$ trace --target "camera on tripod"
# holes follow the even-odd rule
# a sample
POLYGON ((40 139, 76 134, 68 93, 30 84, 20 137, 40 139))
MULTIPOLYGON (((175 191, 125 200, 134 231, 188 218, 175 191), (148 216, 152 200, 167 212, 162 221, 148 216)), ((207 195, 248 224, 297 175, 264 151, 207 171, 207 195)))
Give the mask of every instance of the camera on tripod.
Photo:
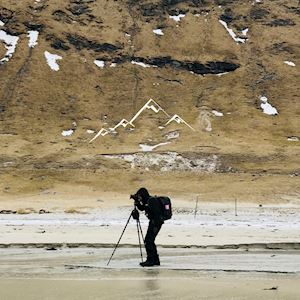
POLYGON ((134 220, 139 220, 139 212, 136 208, 134 209, 133 209, 131 214, 134 220))
POLYGON ((130 194, 130 199, 134 199, 136 201, 140 200, 138 199, 138 195, 136 194, 132 194, 131 196, 130 194))
POLYGON ((134 208, 131 213, 124 228, 118 241, 108 261, 107 266, 108 266, 119 244, 124 233, 129 222, 132 217, 136 222, 138 237, 140 251, 141 257, 141 261, 143 262, 142 246, 142 242, 145 243, 143 234, 142 229, 139 218, 139 212, 136 206, 136 202, 139 202, 140 200, 138 195, 136 194, 132 194, 134 195, 130 195, 130 199, 134 199, 135 203, 134 204, 134 208))

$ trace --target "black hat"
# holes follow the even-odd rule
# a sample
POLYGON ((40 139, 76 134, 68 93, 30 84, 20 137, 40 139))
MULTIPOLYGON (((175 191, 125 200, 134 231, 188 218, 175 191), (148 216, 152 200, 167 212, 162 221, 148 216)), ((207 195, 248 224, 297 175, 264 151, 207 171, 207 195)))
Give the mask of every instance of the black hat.
POLYGON ((137 192, 136 195, 142 196, 141 197, 144 203, 145 202, 150 198, 150 197, 149 193, 147 189, 143 187, 144 188, 140 188, 137 192))

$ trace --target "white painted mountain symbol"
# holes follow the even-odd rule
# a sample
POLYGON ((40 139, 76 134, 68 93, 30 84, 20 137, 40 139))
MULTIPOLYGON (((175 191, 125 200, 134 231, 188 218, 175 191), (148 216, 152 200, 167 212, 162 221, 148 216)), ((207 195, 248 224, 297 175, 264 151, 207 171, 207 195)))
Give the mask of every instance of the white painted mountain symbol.
POLYGON ((135 127, 131 124, 130 123, 130 122, 125 119, 122 119, 115 127, 111 128, 108 129, 112 132, 116 132, 116 129, 121 126, 125 128, 128 126, 126 125, 131 125, 131 126, 135 127))
POLYGON ((195 131, 195 129, 191 126, 178 115, 176 114, 172 116, 169 115, 157 102, 152 99, 149 99, 146 103, 133 117, 130 121, 123 119, 116 125, 113 127, 107 129, 103 128, 101 128, 98 132, 89 142, 90 143, 100 136, 104 136, 110 133, 112 133, 117 132, 117 128, 121 126, 125 128, 128 126, 135 127, 134 122, 140 115, 144 110, 149 109, 155 112, 156 113, 162 112, 169 118, 168 122, 166 122, 165 126, 168 126, 170 123, 175 122, 178 124, 183 124, 185 125, 192 130, 195 131))
POLYGON ((179 124, 184 124, 192 130, 194 131, 196 130, 192 127, 185 121, 179 116, 176 114, 164 125, 166 126, 172 122, 174 121, 175 122, 179 124))

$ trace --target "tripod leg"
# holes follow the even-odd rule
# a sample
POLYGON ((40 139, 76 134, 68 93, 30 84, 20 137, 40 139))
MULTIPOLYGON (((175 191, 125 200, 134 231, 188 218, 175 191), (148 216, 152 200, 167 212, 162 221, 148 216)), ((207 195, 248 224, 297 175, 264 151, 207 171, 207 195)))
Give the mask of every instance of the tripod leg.
POLYGON ((139 224, 139 220, 135 220, 137 221, 136 225, 137 223, 137 227, 138 237, 139 243, 141 258, 141 262, 143 262, 142 246, 141 243, 140 235, 139 224))
POLYGON ((130 213, 130 215, 124 228, 118 241, 109 260, 107 264, 107 266, 108 266, 117 248, 124 233, 129 222, 132 215, 130 213))
POLYGON ((145 243, 145 241, 144 236, 142 230, 142 228, 139 220, 138 219, 138 224, 139 228, 142 238, 144 245, 145 243))

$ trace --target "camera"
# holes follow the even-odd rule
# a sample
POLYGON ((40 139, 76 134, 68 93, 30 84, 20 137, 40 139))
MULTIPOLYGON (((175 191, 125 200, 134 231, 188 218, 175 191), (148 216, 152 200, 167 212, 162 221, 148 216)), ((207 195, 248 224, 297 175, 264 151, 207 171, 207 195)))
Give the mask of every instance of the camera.
POLYGON ((131 196, 130 194, 130 199, 135 199, 133 200, 138 201, 138 195, 136 194, 132 194, 131 196))

